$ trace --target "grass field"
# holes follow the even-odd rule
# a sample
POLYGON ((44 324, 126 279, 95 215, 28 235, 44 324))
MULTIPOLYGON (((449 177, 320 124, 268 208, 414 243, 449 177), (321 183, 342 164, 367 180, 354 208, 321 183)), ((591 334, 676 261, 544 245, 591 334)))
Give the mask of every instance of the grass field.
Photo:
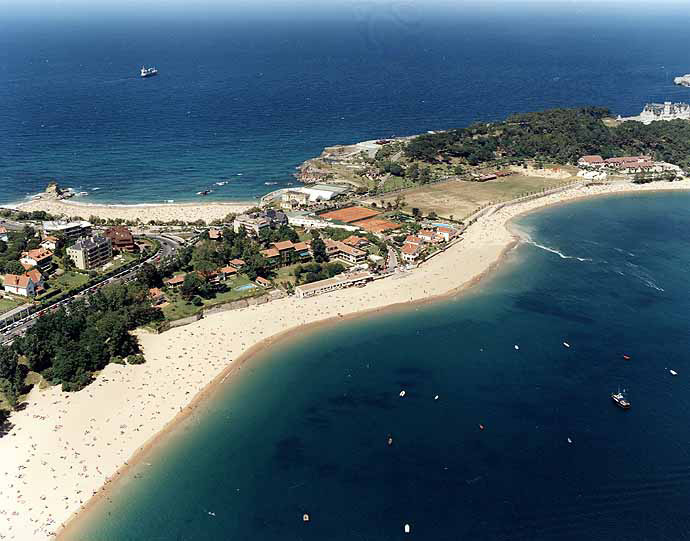
MULTIPOLYGON (((513 175, 511 176, 485 182, 462 181, 458 180, 426 185, 400 192, 404 196, 405 208, 409 213, 411 208, 419 208, 424 215, 434 210, 439 216, 448 217, 453 216, 457 221, 474 212, 481 205, 513 199, 529 192, 535 192, 555 187, 574 180, 570 179, 544 178, 533 176, 513 175)), ((366 200, 365 203, 394 203, 397 194, 380 196, 366 200)))
POLYGON ((54 288, 58 288, 65 291, 78 287, 86 283, 89 279, 87 275, 85 274, 72 271, 67 271, 59 277, 50 279, 49 284, 54 288))
POLYGON ((10 299, 0 298, 0 314, 7 312, 30 301, 28 300, 10 299))

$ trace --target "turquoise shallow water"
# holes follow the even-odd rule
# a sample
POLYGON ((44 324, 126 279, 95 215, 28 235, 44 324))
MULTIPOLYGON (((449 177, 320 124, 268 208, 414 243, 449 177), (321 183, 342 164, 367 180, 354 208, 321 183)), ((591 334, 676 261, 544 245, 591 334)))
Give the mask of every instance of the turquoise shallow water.
POLYGON ((150 452, 80 526, 75 538, 89 540, 211 539, 310 540, 478 539, 482 540, 681 539, 690 538, 690 429, 687 422, 690 411, 690 290, 690 194, 677 193, 603 198, 564 205, 522 217, 517 224, 525 239, 497 272, 460 298, 325 327, 263 353, 168 437, 163 445, 150 452), (616 408, 608 395, 619 388, 626 388, 633 405, 629 412, 616 408), (402 535, 405 522, 412 524, 412 535, 402 535), (311 523, 302 523, 303 512, 311 513, 311 523), (386 446, 387 434, 394 436, 394 446, 386 446))

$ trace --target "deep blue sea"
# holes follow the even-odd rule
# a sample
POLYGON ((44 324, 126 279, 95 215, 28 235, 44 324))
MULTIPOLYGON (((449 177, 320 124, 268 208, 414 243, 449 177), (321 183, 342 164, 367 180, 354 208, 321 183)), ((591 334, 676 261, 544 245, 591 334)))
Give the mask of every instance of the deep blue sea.
POLYGON ((602 198, 564 205, 521 218, 517 225, 524 239, 498 271, 459 298, 324 327, 262 354, 232 378, 119 482, 110 496, 95 507, 75 538, 92 541, 185 540, 437 540, 690 540, 690 195, 677 193, 602 198), (633 407, 626 412, 614 406, 609 396, 625 388, 633 407), (405 522, 413 527, 410 536, 402 533, 405 522), (392 448, 385 444, 389 433, 395 438, 392 448), (312 517, 308 525, 301 521, 305 511, 312 517))
POLYGON ((279 16, 247 16, 209 11, 189 5, 187 16, 149 9, 142 15, 69 16, 59 11, 61 2, 44 6, 50 17, 0 17, 0 203, 16 202, 43 189, 50 179, 89 193, 84 202, 149 202, 198 200, 197 191, 210 188, 217 190, 206 199, 249 200, 290 183, 296 166, 329 145, 464 126, 473 121, 500 119, 511 113, 561 106, 603 105, 620 114, 637 114, 647 101, 690 100, 690 90, 672 86, 673 76, 690 72, 687 39, 690 11, 682 9, 625 9, 575 3, 554 12, 546 3, 529 9, 501 6, 492 9, 428 8, 424 2, 348 2, 331 12, 281 12, 279 16), (141 64, 158 66, 161 75, 143 81, 138 75, 141 64), (213 186, 218 181, 230 181, 223 187, 213 186))

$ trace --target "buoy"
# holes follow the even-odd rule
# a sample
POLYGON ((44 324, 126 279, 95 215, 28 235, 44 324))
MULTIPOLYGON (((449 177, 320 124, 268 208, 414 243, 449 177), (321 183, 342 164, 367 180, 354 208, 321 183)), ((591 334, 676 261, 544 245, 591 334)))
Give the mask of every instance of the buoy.
POLYGON ((479 424, 479 426, 480 430, 484 430, 485 428, 483 424, 479 424))
POLYGON ((625 360, 629 360, 632 358, 629 355, 625 354, 623 356, 624 361, 625 360))
POLYGON ((514 345, 514 349, 517 350, 519 350, 520 349, 518 345, 514 345))
POLYGON ((310 517, 309 514, 305 513, 303 515, 303 522, 308 522, 310 521, 310 517))
POLYGON ((569 348, 570 348, 570 344, 566 342, 563 342, 564 347, 569 348))
POLYGON ((406 523, 404 526, 404 531, 407 535, 408 534, 411 532, 411 528, 410 524, 406 523))
POLYGON ((404 397, 406 393, 406 391, 405 390, 401 390, 399 394, 400 397, 404 397))

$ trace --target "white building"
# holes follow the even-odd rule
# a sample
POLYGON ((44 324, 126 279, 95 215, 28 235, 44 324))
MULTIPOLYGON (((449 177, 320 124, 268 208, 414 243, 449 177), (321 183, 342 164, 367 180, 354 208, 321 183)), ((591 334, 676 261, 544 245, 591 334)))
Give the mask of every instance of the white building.
POLYGON ((358 272, 349 274, 342 274, 329 279, 302 285, 295 287, 295 295, 299 298, 307 298, 356 285, 363 285, 374 278, 370 272, 358 272))
POLYGON ((62 220, 58 220, 56 221, 44 221, 43 226, 44 236, 61 236, 68 241, 75 240, 81 237, 90 236, 91 234, 91 224, 86 221, 81 221, 69 222, 62 220))
POLYGON ((28 273, 23 275, 6 274, 3 278, 3 287, 4 291, 25 297, 34 296, 36 291, 36 284, 28 273))

